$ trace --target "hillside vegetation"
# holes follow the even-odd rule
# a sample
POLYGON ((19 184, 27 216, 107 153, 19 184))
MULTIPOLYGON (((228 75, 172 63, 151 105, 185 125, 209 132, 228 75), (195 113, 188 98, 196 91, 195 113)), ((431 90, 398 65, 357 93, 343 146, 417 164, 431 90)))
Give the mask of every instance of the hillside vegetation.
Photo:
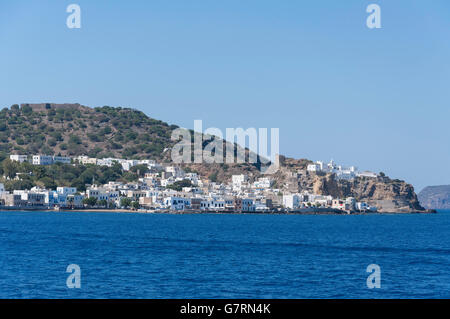
POLYGON ((42 154, 55 155, 59 154, 71 156, 86 155, 93 157, 149 158, 154 159, 161 159, 164 150, 172 144, 170 139, 172 130, 178 127, 149 117, 142 112, 128 108, 115 108, 107 106, 94 108, 85 107, 78 104, 22 104, 0 110, 0 151, 4 154, 12 153, 25 154, 42 154))
POLYGON ((0 182, 4 184, 7 191, 30 189, 35 186, 48 189, 55 189, 60 186, 75 187, 80 191, 86 190, 86 186, 90 184, 104 184, 113 181, 131 182, 136 181, 146 173, 146 167, 142 165, 136 166, 129 171, 124 171, 121 165, 117 164, 111 167, 104 166, 88 165, 74 165, 57 163, 57 164, 45 166, 39 166, 28 163, 22 163, 14 162, 6 159, 0 163, 0 176, 5 176, 5 178, 0 178, 0 182))

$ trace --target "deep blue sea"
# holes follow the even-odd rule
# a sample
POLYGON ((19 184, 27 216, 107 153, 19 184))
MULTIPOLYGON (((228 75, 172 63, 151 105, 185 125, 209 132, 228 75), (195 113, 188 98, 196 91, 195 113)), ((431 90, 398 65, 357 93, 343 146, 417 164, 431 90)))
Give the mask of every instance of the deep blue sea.
POLYGON ((450 298, 450 210, 433 215, 372 215, 368 216, 280 215, 181 215, 109 213, 4 212, 0 212, 0 298, 450 298), (69 264, 78 264, 81 270, 81 288, 68 289, 66 285, 67 274, 66 269, 69 264), (378 264, 381 270, 381 288, 369 289, 365 282, 370 274, 365 271, 369 264, 378 264))

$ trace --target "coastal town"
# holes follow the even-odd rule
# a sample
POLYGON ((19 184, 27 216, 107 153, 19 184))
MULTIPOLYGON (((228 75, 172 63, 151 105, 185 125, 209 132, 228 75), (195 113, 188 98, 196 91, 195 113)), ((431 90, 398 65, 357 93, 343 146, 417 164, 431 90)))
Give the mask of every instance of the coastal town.
MULTIPOLYGON (((365 213, 377 212, 377 208, 351 198, 339 198, 307 192, 293 193, 280 190, 269 175, 252 179, 245 174, 233 175, 228 183, 218 183, 202 177, 196 172, 183 170, 182 167, 159 163, 153 160, 142 160, 110 158, 99 159, 86 156, 71 157, 43 155, 23 155, 13 154, 8 157, 13 162, 45 166, 58 164, 71 165, 92 165, 109 167, 119 164, 124 172, 136 167, 146 167, 146 173, 136 181, 130 182, 110 181, 99 185, 94 179, 83 191, 73 187, 59 185, 54 189, 47 189, 36 186, 30 189, 20 190, 15 189, 7 191, 2 183, 0 186, 0 209, 31 210, 109 210, 113 211, 130 210, 141 212, 179 212, 264 213, 365 213)), ((338 178, 351 179, 357 176, 376 177, 376 174, 369 172, 358 172, 355 167, 346 168, 337 165, 332 161, 326 164, 321 161, 308 165, 307 170, 312 173, 323 172, 335 173, 338 178)), ((10 178, 3 176, 4 180, 10 178)))

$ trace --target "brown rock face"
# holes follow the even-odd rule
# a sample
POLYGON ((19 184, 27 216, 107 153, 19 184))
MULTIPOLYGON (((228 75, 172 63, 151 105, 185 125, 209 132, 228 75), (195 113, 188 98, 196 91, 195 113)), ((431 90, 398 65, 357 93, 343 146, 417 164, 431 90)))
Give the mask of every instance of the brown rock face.
POLYGON ((403 181, 396 180, 392 180, 386 177, 380 177, 376 178, 358 178, 351 182, 343 181, 343 185, 342 189, 346 189, 345 195, 354 197, 358 200, 365 201, 372 205, 376 206, 380 212, 385 212, 398 211, 402 212, 421 211, 425 209, 421 206, 414 191, 413 186, 403 181))
POLYGON ((334 197, 342 197, 343 192, 340 188, 333 174, 328 174, 324 176, 314 174, 310 176, 313 180, 313 193, 323 195, 330 195, 334 197))
POLYGON ((377 207, 379 212, 417 212, 424 211, 418 200, 417 196, 412 185, 400 180, 393 180, 387 177, 367 178, 369 177, 358 177, 352 180, 338 180, 334 174, 311 173, 306 171, 304 167, 298 168, 292 166, 288 167, 282 166, 276 177, 277 183, 284 190, 294 192, 308 191, 316 194, 325 195, 329 195, 340 198, 353 197, 358 201, 364 201, 372 205, 377 207))

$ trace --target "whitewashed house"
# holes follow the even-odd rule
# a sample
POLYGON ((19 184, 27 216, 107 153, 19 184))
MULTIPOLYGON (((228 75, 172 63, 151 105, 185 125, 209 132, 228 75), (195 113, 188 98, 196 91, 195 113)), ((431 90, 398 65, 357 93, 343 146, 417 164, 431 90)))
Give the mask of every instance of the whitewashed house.
POLYGON ((13 161, 19 162, 22 163, 27 161, 28 160, 28 156, 26 155, 21 155, 13 154, 15 155, 10 155, 10 160, 13 161))
POLYGON ((62 194, 68 196, 66 195, 74 194, 78 191, 77 190, 75 187, 57 187, 57 193, 62 194))
POLYGON ((368 171, 363 171, 365 172, 361 172, 357 173, 357 176, 361 177, 376 178, 377 178, 378 175, 375 173, 368 171))
POLYGON ((297 194, 290 194, 288 195, 283 195, 283 206, 286 208, 291 209, 295 209, 299 208, 301 203, 301 199, 299 195, 297 194))
POLYGON ((189 207, 190 207, 190 200, 189 198, 177 197, 166 197, 164 200, 164 204, 168 209, 175 210, 183 210, 189 207))
POLYGON ((32 162, 33 165, 49 165, 53 164, 53 158, 52 156, 44 155, 33 155, 32 162))
POLYGON ((273 183, 273 181, 271 178, 267 177, 264 177, 260 178, 256 181, 253 184, 253 188, 260 189, 267 189, 271 187, 273 183))
POLYGON ((321 170, 320 166, 317 164, 309 164, 307 167, 307 171, 312 172, 320 172, 321 170))
POLYGON ((242 211, 245 212, 255 212, 255 207, 253 199, 247 198, 243 198, 242 201, 242 211))

